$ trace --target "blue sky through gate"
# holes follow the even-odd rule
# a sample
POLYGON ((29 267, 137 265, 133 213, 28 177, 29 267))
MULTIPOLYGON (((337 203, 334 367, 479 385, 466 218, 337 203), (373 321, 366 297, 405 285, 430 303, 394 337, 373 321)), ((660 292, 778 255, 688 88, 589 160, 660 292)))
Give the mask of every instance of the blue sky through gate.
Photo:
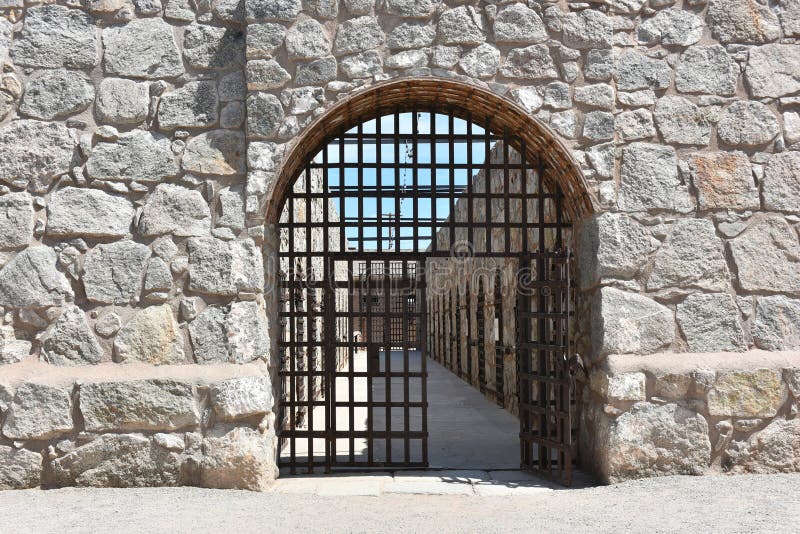
MULTIPOLYGON (((436 140, 418 140, 415 147, 412 138, 414 119, 412 113, 401 113, 396 126, 394 114, 380 117, 381 135, 394 134, 397 127, 397 133, 409 135, 397 148, 393 141, 383 140, 380 149, 380 168, 365 168, 360 170, 365 188, 406 188, 411 191, 413 184, 413 169, 394 169, 394 162, 403 164, 416 162, 430 167, 417 169, 417 183, 419 187, 449 186, 452 180, 456 189, 466 187, 469 177, 469 169, 449 169, 450 163, 461 164, 470 163, 467 141, 455 140, 451 162, 450 145, 447 136, 450 130, 449 117, 445 114, 417 113, 417 133, 421 135, 435 134, 436 140)), ((344 144, 344 158, 340 161, 340 139, 335 139, 313 159, 315 163, 323 163, 323 152, 327 151, 327 163, 332 166, 327 173, 327 184, 333 190, 343 187, 357 187, 359 183, 358 163, 378 164, 378 147, 374 139, 364 141, 360 158, 358 144, 344 144)), ((383 250, 392 250, 395 230, 388 221, 398 213, 393 191, 382 195, 375 193, 363 199, 363 218, 378 218, 379 204, 383 222, 381 229, 374 226, 361 226, 365 250, 377 249, 379 229, 383 243, 383 250)), ((347 217, 358 218, 359 198, 345 196, 344 201, 335 196, 334 202, 337 212, 347 217)), ((478 170, 478 166, 484 163, 486 150, 485 140, 473 141, 471 163, 473 176, 478 170)), ((409 221, 414 217, 415 199, 401 196, 400 217, 409 221)), ((431 198, 421 198, 416 201, 418 219, 430 219, 432 213, 431 198)), ((414 250, 413 227, 400 228, 401 250, 414 250)), ((446 219, 450 211, 450 198, 436 198, 436 216, 439 221, 446 219)), ((431 226, 418 225, 419 250, 424 251, 430 243, 431 226)), ((467 121, 453 117, 453 135, 466 135, 470 126, 467 121)), ((359 226, 355 223, 346 224, 345 235, 354 246, 359 239, 359 226)), ((361 124, 362 134, 371 135, 377 134, 377 120, 373 119, 361 124)), ((471 135, 484 135, 485 130, 473 122, 471 135)), ((360 128, 354 127, 346 134, 357 134, 360 128)))

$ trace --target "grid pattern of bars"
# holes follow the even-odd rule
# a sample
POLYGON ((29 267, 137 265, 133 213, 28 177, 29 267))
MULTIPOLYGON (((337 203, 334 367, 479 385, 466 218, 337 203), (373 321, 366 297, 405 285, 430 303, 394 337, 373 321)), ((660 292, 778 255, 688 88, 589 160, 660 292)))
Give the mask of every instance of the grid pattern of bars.
MULTIPOLYGON (((564 245, 562 230, 569 231, 570 223, 562 215, 563 195, 559 188, 545 189, 545 164, 528 151, 524 141, 506 131, 494 134, 490 121, 482 126, 448 113, 419 110, 408 113, 394 112, 335 133, 306 164, 286 198, 279 224, 282 298, 279 314, 283 333, 279 341, 281 394, 279 418, 280 464, 292 471, 368 467, 423 467, 428 461, 426 358, 428 347, 438 342, 441 354, 448 353, 449 367, 461 376, 461 321, 452 322, 453 313, 462 314, 459 294, 427 295, 429 258, 448 259, 465 253, 476 258, 521 258, 539 265, 539 258, 564 245), (428 336, 426 314, 431 309, 441 317, 434 341, 428 336), (361 337, 355 335, 356 325, 361 325, 361 337)), ((484 287, 478 286, 478 312, 483 318, 484 287)), ((560 434, 566 448, 571 448, 571 435, 560 434)), ((486 362, 481 342, 477 358, 486 362)))

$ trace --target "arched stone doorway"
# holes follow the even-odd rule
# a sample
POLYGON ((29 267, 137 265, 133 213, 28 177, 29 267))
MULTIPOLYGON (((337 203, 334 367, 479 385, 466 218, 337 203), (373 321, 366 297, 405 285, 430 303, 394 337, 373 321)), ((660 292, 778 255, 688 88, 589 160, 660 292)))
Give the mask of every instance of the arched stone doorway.
POLYGON ((568 370, 574 305, 570 285, 572 224, 593 211, 580 171, 554 136, 509 100, 466 84, 427 79, 383 83, 337 104, 311 126, 290 152, 266 213, 276 232, 274 259, 278 268, 276 313, 280 331, 276 332, 278 420, 282 465, 295 470, 379 467, 427 467, 427 359, 431 357, 520 418, 520 463, 525 468, 545 471, 568 482, 575 455, 574 385, 568 370))

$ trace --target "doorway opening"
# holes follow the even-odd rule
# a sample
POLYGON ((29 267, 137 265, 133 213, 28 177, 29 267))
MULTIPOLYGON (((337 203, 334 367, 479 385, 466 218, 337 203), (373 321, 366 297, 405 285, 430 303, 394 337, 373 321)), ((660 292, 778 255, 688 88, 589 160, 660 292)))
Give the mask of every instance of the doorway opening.
MULTIPOLYGON (((575 394, 568 367, 573 316, 570 250, 572 222, 555 169, 520 136, 486 116, 476 118, 459 106, 417 105, 380 110, 352 125, 342 123, 309 153, 284 198, 278 226, 280 237, 280 392, 278 421, 280 465, 291 473, 376 468, 423 468, 431 465, 431 403, 430 376, 445 369, 473 388, 476 399, 482 396, 504 408, 506 417, 516 417, 517 466, 537 470, 568 483, 575 458, 575 394)), ((476 435, 482 431, 477 420, 470 431, 476 435)))

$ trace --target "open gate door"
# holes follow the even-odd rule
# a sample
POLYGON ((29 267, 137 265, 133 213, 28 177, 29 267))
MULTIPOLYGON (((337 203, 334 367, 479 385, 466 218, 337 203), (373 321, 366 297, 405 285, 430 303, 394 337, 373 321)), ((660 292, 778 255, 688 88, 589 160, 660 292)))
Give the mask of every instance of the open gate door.
POLYGON ((571 343, 570 321, 572 314, 571 276, 572 258, 570 250, 553 252, 537 252, 529 256, 521 266, 517 292, 517 358, 518 362, 521 468, 547 477, 568 486, 571 482, 575 450, 575 408, 574 381, 570 371, 571 343))

